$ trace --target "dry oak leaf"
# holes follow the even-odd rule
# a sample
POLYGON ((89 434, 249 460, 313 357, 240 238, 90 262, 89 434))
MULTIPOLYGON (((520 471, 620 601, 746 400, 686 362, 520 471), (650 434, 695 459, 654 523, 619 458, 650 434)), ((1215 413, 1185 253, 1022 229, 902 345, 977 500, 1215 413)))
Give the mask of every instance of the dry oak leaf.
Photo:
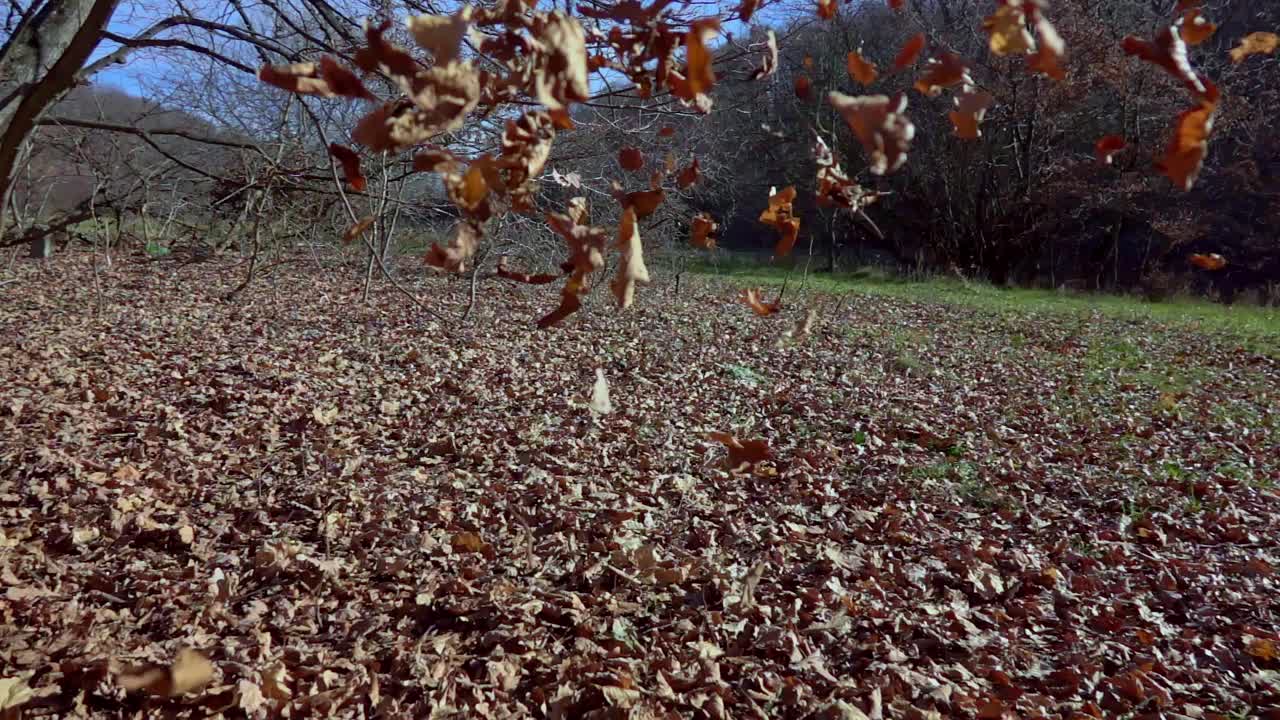
MULTIPOLYGON (((720 20, 716 18, 703 18, 693 21, 685 40, 687 51, 687 70, 685 74, 687 78, 688 90, 691 96, 708 93, 714 84, 715 76, 712 66, 713 60, 711 51, 706 44, 720 32, 720 20)), ((691 100, 695 97, 687 97, 686 100, 691 100)))
POLYGON ((300 94, 309 94, 324 97, 345 97, 370 100, 376 99, 363 85, 356 75, 328 56, 322 56, 319 63, 299 63, 281 66, 263 65, 258 72, 259 80, 279 88, 300 94))
POLYGON ((552 283, 560 277, 559 275, 546 273, 542 274, 536 274, 522 273, 508 269, 507 264, 507 255, 499 257, 496 269, 496 276, 506 279, 526 284, 539 285, 552 283))
POLYGON ((906 41, 895 58, 893 65, 895 70, 901 70, 913 64, 925 46, 927 41, 927 36, 923 33, 919 33, 906 41))
POLYGON ((1246 652, 1250 655, 1263 661, 1280 659, 1280 654, 1274 641, 1263 638, 1247 638, 1246 652))
POLYGON ((716 231, 718 225, 707 213, 699 213, 692 218, 691 225, 691 244, 702 249, 712 250, 716 249, 716 239, 710 235, 716 231))
POLYGON ((358 237, 370 227, 375 223, 375 216, 366 216, 349 227, 345 232, 342 239, 343 243, 349 243, 358 237))
MULTIPOLYGON (((1202 167, 1207 150, 1208 138, 1212 131, 1216 106, 1215 102, 1202 102, 1199 106, 1182 112, 1175 123, 1173 135, 1163 155, 1156 160, 1156 168, 1166 176, 1178 187, 1188 192, 1194 185, 1202 167)), ((1210 84, 1213 93, 1217 92, 1215 87, 1210 84)))
POLYGON ((639 149, 631 147, 624 147, 619 151, 618 160, 619 165, 625 170, 630 171, 636 171, 641 169, 644 164, 644 157, 642 153, 639 149))
POLYGON ((993 14, 984 19, 983 26, 989 37, 989 47, 992 53, 998 56, 1029 53, 1034 45, 1034 40, 1026 25, 1026 15, 1023 9, 1021 0, 1001 0, 1001 4, 993 14))
POLYGON ((772 459, 772 453, 766 439, 741 440, 728 433, 714 431, 709 434, 709 438, 719 442, 725 446, 728 452, 728 466, 733 470, 740 470, 745 466, 750 466, 772 459))
POLYGON ((494 164, 494 169, 505 171, 505 180, 495 173, 493 178, 487 178, 491 186, 509 195, 512 208, 520 213, 532 210, 532 200, 536 187, 536 179, 541 175, 550 156, 556 132, 554 119, 550 113, 542 111, 529 111, 519 118, 507 120, 502 140, 502 152, 494 164))
POLYGON ((842 116, 869 155, 869 169, 873 174, 880 175, 897 170, 905 163, 916 128, 904 114, 908 104, 906 96, 901 93, 892 97, 881 95, 851 97, 833 90, 829 95, 829 101, 842 116))
MULTIPOLYGON (((665 191, 660 187, 653 187, 649 190, 624 193, 620 185, 614 182, 612 192, 615 198, 624 209, 629 208, 634 209, 637 219, 643 219, 653 214, 665 199, 665 191)), ((655 185, 651 177, 651 185, 655 185)))
POLYGON ((608 384, 604 372, 602 368, 596 368, 596 379, 594 383, 590 400, 588 406, 591 411, 596 414, 601 415, 610 413, 612 409, 608 384))
POLYGON ((1122 41, 1122 48, 1125 54, 1134 56, 1163 68, 1169 74, 1180 81, 1199 98, 1217 102, 1217 88, 1193 70, 1188 59, 1186 44, 1173 26, 1166 26, 1159 31, 1152 42, 1132 36, 1126 36, 1122 41))
POLYGON ((361 170, 361 161, 359 155, 353 150, 345 146, 331 142, 328 148, 330 154, 341 163, 345 179, 354 191, 363 192, 366 188, 366 179, 361 170))
POLYGON ((651 280, 644 262, 642 243, 639 234, 638 225, 634 208, 629 207, 623 212, 618 229, 617 246, 622 255, 614 278, 610 287, 621 308, 626 309, 633 303, 636 283, 647 283, 651 280))
POLYGON ((1244 37, 1237 46, 1230 51, 1232 62, 1238 64, 1251 55, 1260 54, 1273 54, 1280 45, 1280 35, 1269 32, 1254 32, 1244 37))
POLYGON ((847 71, 851 78, 864 85, 869 85, 876 80, 878 73, 876 66, 872 63, 866 60, 856 51, 850 51, 847 56, 847 71))
POLYGON ((1123 150, 1127 145, 1124 139, 1116 135, 1108 135, 1099 139, 1095 144, 1095 155, 1100 163, 1108 165, 1112 164, 1114 155, 1123 150))
POLYGON ((771 226, 779 233, 780 237, 774 251, 774 257, 784 257, 789 255, 797 239, 801 221, 793 216, 792 204, 796 196, 795 186, 789 186, 778 193, 772 187, 768 201, 768 205, 758 218, 761 223, 771 226))
POLYGON ((483 553, 487 545, 478 533, 464 531, 453 534, 450 540, 450 545, 455 553, 483 553))
POLYGON ((817 179, 816 200, 818 205, 822 207, 836 206, 858 211, 876 201, 880 195, 876 193, 866 192, 859 184, 852 181, 845 173, 827 144, 815 129, 813 150, 817 171, 817 179))
POLYGON ((370 73, 382 72, 393 77, 411 77, 422 69, 418 62, 400 47, 385 40, 382 35, 390 28, 390 20, 376 25, 366 21, 364 26, 366 38, 366 46, 357 50, 354 56, 355 65, 370 73))
POLYGON ((432 245, 424 259, 427 264, 451 272, 463 272, 466 268, 466 261, 472 257, 478 247, 482 234, 482 228, 470 221, 464 221, 459 223, 453 239, 448 246, 442 247, 437 243, 432 245))
POLYGON ((437 65, 448 64, 458 58, 462 42, 467 38, 472 20, 473 8, 463 4, 455 14, 446 16, 440 15, 426 15, 410 16, 405 20, 409 31, 419 46, 431 52, 437 65))
POLYGON ((1208 271, 1215 271, 1223 269, 1228 264, 1225 257, 1217 253, 1211 253, 1207 254, 1193 254, 1188 257, 1188 261, 1193 265, 1201 269, 1208 271))
POLYGON ((535 98, 552 110, 567 110, 569 102, 580 102, 588 99, 590 91, 588 80, 588 57, 585 32, 577 20, 558 11, 547 14, 535 16, 532 28, 537 61, 536 67, 531 68, 535 98))
POLYGON ((759 0, 743 0, 738 9, 738 16, 741 22, 745 23, 749 22, 759 4, 759 0))
POLYGON ((538 321, 538 328, 544 329, 558 323, 581 307, 581 297, 589 288, 590 274, 604 265, 603 257, 606 235, 603 229, 589 225, 586 198, 576 197, 569 202, 569 212, 565 214, 548 213, 547 220, 552 229, 563 237, 569 246, 569 258, 563 266, 570 274, 561 292, 561 302, 559 306, 538 321))
POLYGON ((771 76, 776 72, 778 65, 778 48, 776 36, 773 30, 769 29, 766 35, 766 53, 762 61, 762 65, 753 71, 751 77, 754 81, 771 76))
POLYGON ((140 690, 159 696, 176 696, 202 688, 213 678, 214 666, 203 654, 189 648, 183 648, 169 667, 153 667, 136 672, 122 673, 117 678, 117 683, 127 691, 140 690))
POLYGON ((699 177, 699 161, 695 157, 688 166, 681 170, 677 176, 677 184, 679 188, 685 189, 696 183, 699 177))
POLYGON ((1206 17, 1199 7, 1191 7, 1186 10, 1181 20, 1179 29, 1181 37, 1187 44, 1193 46, 1200 45, 1216 32, 1217 26, 1206 17))
POLYGON ((360 119, 352 132, 353 139, 375 152, 398 151, 424 142, 436 135, 462 127, 468 113, 478 105, 480 94, 479 75, 470 63, 453 62, 447 66, 437 67, 402 80, 402 88, 411 99, 384 104, 360 119))
POLYGON ((762 317, 766 317, 777 313, 781 308, 779 301, 777 299, 772 303, 766 304, 763 300, 759 290, 754 288, 749 288, 741 290, 739 296, 742 301, 749 306, 756 315, 762 317))
POLYGON ((980 126, 985 117, 985 113, 994 102, 994 98, 991 94, 984 91, 977 91, 971 86, 966 85, 963 91, 954 98, 955 110, 949 112, 948 116, 954 127, 957 136, 963 139, 975 140, 981 137, 980 126))
POLYGON ((1066 79, 1066 71, 1062 63, 1065 57, 1065 42, 1050 22, 1040 16, 1035 23, 1040 42, 1037 51, 1028 58, 1028 69, 1033 72, 1040 72, 1053 79, 1061 81, 1066 79))
POLYGON ((929 59, 926 64, 923 75, 917 80, 914 86, 916 90, 930 97, 935 97, 941 93, 943 89, 971 83, 967 65, 961 57, 951 52, 943 51, 940 55, 929 59))
POLYGON ((888 6, 892 9, 896 11, 903 9, 905 5, 906 0, 888 0, 888 6))
POLYGON ((837 0, 817 0, 817 13, 820 18, 825 19, 833 19, 837 14, 839 5, 837 0))

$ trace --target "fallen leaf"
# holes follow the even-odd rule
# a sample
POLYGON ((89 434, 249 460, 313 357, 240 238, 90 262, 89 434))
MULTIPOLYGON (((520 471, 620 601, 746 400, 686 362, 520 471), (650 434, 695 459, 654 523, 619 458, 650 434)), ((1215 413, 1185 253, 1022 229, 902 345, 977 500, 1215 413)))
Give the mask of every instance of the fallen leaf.
POLYGON ((780 309, 780 305, 777 299, 772 303, 768 303, 763 302, 759 290, 754 288, 743 289, 740 293, 740 297, 752 310, 758 316, 765 317, 777 313, 780 309))
POLYGON ((731 434, 717 431, 709 434, 710 439, 720 442, 725 446, 728 452, 728 466, 731 470, 740 471, 746 466, 753 466, 758 463, 772 459, 772 453, 767 440, 763 439, 747 440, 740 440, 731 434))
POLYGON ((153 695, 166 696, 177 696, 203 688, 212 678, 214 673, 214 666, 204 655, 190 648, 183 648, 169 667, 152 667, 139 672, 123 673, 117 677, 118 684, 127 691, 142 690, 153 695))

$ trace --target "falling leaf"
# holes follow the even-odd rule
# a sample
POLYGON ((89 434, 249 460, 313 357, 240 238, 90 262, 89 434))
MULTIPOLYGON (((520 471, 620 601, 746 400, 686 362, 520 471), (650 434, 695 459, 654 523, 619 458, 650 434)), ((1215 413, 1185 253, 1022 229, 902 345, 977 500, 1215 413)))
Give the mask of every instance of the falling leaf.
POLYGON ((1189 45, 1194 46, 1202 44, 1216 32, 1217 26, 1208 19, 1199 7, 1193 7, 1186 10, 1181 20, 1180 31, 1181 38, 1189 45))
POLYGON ((873 174, 880 175, 897 170, 905 164, 916 128, 904 114, 908 103, 905 95, 899 94, 892 97, 881 95, 851 97, 833 90, 829 95, 830 102, 845 120, 870 157, 869 168, 873 174))
POLYGON ((1193 254, 1189 256, 1188 261, 1193 265, 1201 269, 1208 271, 1215 271, 1220 270, 1228 264, 1225 257, 1217 253, 1212 253, 1208 254, 1193 254))
POLYGON ((628 207, 622 215, 618 229, 617 246, 622 254, 615 277, 610 286, 620 307, 625 309, 633 303, 636 283, 648 283, 650 279, 643 257, 643 248, 639 234, 635 209, 628 207))
POLYGON ((709 92, 714 84, 715 76, 712 66, 713 58, 707 43, 719 33, 720 23, 719 18, 704 18, 693 21, 686 37, 687 57, 687 72, 688 92, 694 96, 709 92))
POLYGON ((759 0, 743 0, 739 6, 738 11, 738 16, 741 22, 745 23, 749 23, 751 18, 759 4, 759 0))
POLYGON ((994 98, 991 94, 984 91, 978 91, 968 85, 953 99, 956 109, 949 112, 948 116, 954 126, 957 137, 968 140, 975 140, 982 136, 980 127, 986 112, 994 102, 994 98))
POLYGON ((835 206, 857 211, 875 202, 880 196, 876 193, 868 192, 860 185, 849 178, 822 137, 815 130, 813 152, 817 169, 817 183, 816 196, 817 204, 822 207, 835 206))
POLYGON ((1193 187, 1200 172, 1207 150, 1208 138, 1212 131, 1216 104, 1205 102, 1199 106, 1183 112, 1176 121, 1173 135, 1163 155, 1157 159, 1156 167, 1180 188, 1187 192, 1193 187))
POLYGON ((1269 32, 1254 32, 1244 37, 1237 46, 1230 51, 1232 62, 1238 64, 1251 55, 1260 54, 1273 54, 1280 45, 1280 35, 1269 32))
POLYGON ((375 216, 366 216, 349 227, 344 233, 342 240, 344 244, 352 242, 373 225, 376 220, 375 216))
POLYGON ((422 68, 412 56, 396 45, 385 40, 383 35, 390 27, 390 21, 385 21, 379 24, 365 23, 366 46, 357 50, 354 57, 355 64, 366 72, 374 73, 381 72, 394 77, 407 78, 415 76, 422 68))
POLYGON ((806 75, 797 75, 794 81, 794 92, 797 98, 806 99, 809 97, 811 89, 811 81, 806 75))
POLYGON ((1216 87, 1211 91, 1212 84, 1208 83, 1191 68, 1187 54, 1186 45, 1181 36, 1173 27, 1167 26, 1159 31, 1153 41, 1148 41, 1132 36, 1126 36, 1122 41, 1122 48, 1125 53, 1161 67, 1172 76, 1180 81, 1198 97, 1216 102, 1216 87))
POLYGON ((537 285, 552 283, 561 276, 554 274, 530 274, 513 271, 507 268, 507 257, 504 255, 499 258, 496 269, 496 275, 502 278, 526 284, 537 285))
POLYGON ((323 97, 344 97, 371 100, 376 99, 350 70, 343 67, 327 55, 322 57, 319 63, 299 63, 282 66, 263 65, 258 72, 259 80, 276 87, 300 94, 317 95, 323 97))
POLYGON ((630 171, 638 171, 644 166, 644 157, 642 153, 639 149, 631 147, 625 147, 620 150, 618 158, 619 165, 625 170, 630 171))
POLYGON ((675 128, 671 126, 664 126, 658 131, 658 136, 664 138, 668 138, 674 136, 676 132, 675 128))
POLYGON ((138 672, 124 673, 117 677, 118 684, 127 691, 142 690, 153 695, 166 696, 177 696, 203 688, 212 678, 214 673, 214 666, 203 654, 189 648, 182 648, 173 664, 167 667, 152 667, 138 672))
POLYGON ((895 70, 900 70, 910 66, 915 62, 918 56, 925 46, 927 41, 927 36, 923 33, 919 33, 906 41, 895 58, 893 65, 895 70))
POLYGON ((685 189, 697 182, 699 175, 699 166, 698 159, 694 158, 688 166, 681 170, 677 177, 677 184, 679 188, 685 189))
POLYGON ((1095 145, 1095 155, 1100 163, 1108 165, 1112 164, 1114 155, 1121 151, 1126 147, 1126 143, 1124 139, 1115 135, 1108 135, 1099 139, 1095 145))
POLYGON ((549 109, 554 111, 567 110, 570 103, 585 101, 590 95, 585 31, 577 20, 557 10, 539 17, 536 28, 541 52, 536 55, 538 64, 532 71, 534 97, 549 109))
POLYGON ((569 202, 569 212, 565 214, 548 213, 547 220, 552 229, 563 237, 569 247, 569 257, 565 264, 570 274, 561 291, 561 303, 556 309, 539 320, 537 324, 541 330, 558 323, 581 308, 581 297, 589 288, 590 274, 604 265, 603 255, 606 236, 604 229, 589 225, 586 198, 576 197, 569 202))
POLYGON ((592 412, 598 415, 608 414, 612 411, 612 407, 610 399, 609 387, 603 369, 596 367, 596 379, 593 385, 591 397, 589 403, 589 407, 592 412))
POLYGON ((712 250, 716 249, 716 239, 710 235, 716 231, 718 226, 707 213, 699 213, 692 218, 691 225, 691 244, 702 249, 712 250))
POLYGON ((847 71, 851 78, 864 85, 869 85, 875 81, 878 75, 876 67, 874 64, 866 60, 856 51, 850 51, 847 56, 847 71))
POLYGON ((779 303, 776 299, 773 303, 767 303, 763 302, 759 290, 754 288, 743 289, 740 293, 740 297, 744 303, 748 305, 757 316, 766 317, 777 313, 781 308, 779 303))
POLYGON ((797 239, 800 226, 800 219, 794 217, 792 211, 792 203, 797 195, 794 186, 789 186, 778 193, 771 191, 766 208, 759 217, 759 221, 774 228, 779 234, 780 238, 775 247, 774 257, 784 257, 789 255, 797 239))
POLYGON ((772 459, 772 453, 766 439, 746 440, 740 440, 731 434, 717 431, 709 433, 709 438, 723 444, 728 451, 728 465, 731 470, 740 471, 746 466, 753 466, 758 463, 772 459))
POLYGON ((926 64, 923 75, 916 82, 914 86, 916 90, 930 97, 934 97, 941 93, 943 89, 970 82, 967 65, 962 58, 953 53, 943 51, 940 55, 929 59, 926 64))
POLYGON ((366 187, 366 180, 361 171, 361 163, 359 155, 349 148, 332 142, 328 148, 331 155, 341 163, 346 180, 353 190, 357 192, 363 192, 366 187))
POLYGON ((637 219, 643 219, 653 214, 665 199, 665 192, 660 186, 649 190, 626 193, 622 192, 620 188, 615 188, 613 194, 623 208, 634 209, 637 219))
POLYGON ((447 247, 434 243, 424 257, 424 261, 429 265, 451 272, 463 272, 467 268, 466 263, 474 254, 479 245, 481 234, 480 228, 468 220, 457 224, 453 239, 447 247))
POLYGON ((470 27, 473 9, 468 5, 463 4, 455 14, 447 16, 435 15, 409 16, 406 21, 409 32, 419 46, 431 52, 436 64, 446 65, 458 58, 462 42, 466 39, 470 27))
POLYGON ((905 6, 907 0, 888 0, 888 4, 890 8, 896 11, 902 10, 905 6))
POLYGON ((763 59, 760 67, 754 70, 751 76, 753 80, 759 80, 771 76, 776 72, 778 65, 778 48, 776 36, 772 28, 766 32, 766 53, 763 59))
POLYGON ((983 27, 989 37, 989 47, 992 53, 998 56, 1029 53, 1034 44, 1034 39, 1026 26, 1026 17, 1020 2, 1010 2, 1006 0, 1000 0, 1001 4, 997 8, 995 12, 984 20, 983 27))
POLYGON ((1065 43, 1052 24, 1041 16, 1036 23, 1039 45, 1037 51, 1028 58, 1028 69, 1033 72, 1039 72, 1053 79, 1061 81, 1066 79, 1066 70, 1062 63, 1065 57, 1065 43))
POLYGON ((835 18, 838 12, 839 4, 839 0, 817 0, 817 14, 820 18, 829 20, 835 18))

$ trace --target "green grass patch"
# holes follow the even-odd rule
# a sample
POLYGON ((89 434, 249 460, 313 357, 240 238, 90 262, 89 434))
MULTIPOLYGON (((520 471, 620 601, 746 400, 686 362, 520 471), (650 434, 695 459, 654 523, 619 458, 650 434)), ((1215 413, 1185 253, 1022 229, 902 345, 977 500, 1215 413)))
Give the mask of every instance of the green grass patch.
POLYGON ((800 268, 790 274, 787 268, 723 261, 718 264, 696 263, 689 266, 689 272, 716 276, 743 286, 777 286, 787 281, 789 288, 805 287, 810 290, 839 294, 852 292, 922 302, 960 306, 1001 313, 1072 315, 1085 318, 1095 313, 1111 318, 1169 324, 1206 332, 1231 333, 1251 350, 1280 358, 1280 310, 1246 305, 1228 306, 1190 298, 1180 298, 1154 303, 1136 297, 1104 294, 1066 293, 1051 290, 997 287, 981 282, 942 277, 926 280, 907 280, 894 277, 882 269, 866 268, 843 273, 809 273, 805 279, 800 268))

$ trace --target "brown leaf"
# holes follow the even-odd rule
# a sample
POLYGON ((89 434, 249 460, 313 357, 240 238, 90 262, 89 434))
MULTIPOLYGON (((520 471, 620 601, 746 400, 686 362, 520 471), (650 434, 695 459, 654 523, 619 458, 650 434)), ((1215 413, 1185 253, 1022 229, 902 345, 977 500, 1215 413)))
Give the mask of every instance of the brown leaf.
POLYGON ((741 440, 728 433, 716 431, 709 433, 709 438, 723 444, 728 452, 728 467, 733 470, 741 470, 745 466, 750 466, 772 459, 772 453, 767 440, 763 439, 747 440, 741 440))
POLYGON ((749 288, 740 291, 740 299, 751 308, 756 315, 762 317, 766 317, 777 313, 781 308, 779 301, 775 299, 774 303, 765 303, 762 298, 759 290, 754 288, 749 288))
POLYGON ((943 51, 940 55, 929 59, 926 64, 923 75, 917 80, 914 86, 916 90, 930 97, 936 97, 944 89, 971 82, 968 71, 968 67, 964 60, 954 53, 943 51))
POLYGON ((806 99, 809 97, 811 90, 811 80, 805 75, 797 75, 794 81, 794 92, 797 98, 806 99))
POLYGON ((857 137, 868 154, 870 172, 879 175, 896 170, 905 164, 915 130, 914 126, 904 113, 908 103, 905 95, 899 94, 892 97, 878 95, 851 97, 833 90, 829 95, 830 102, 841 115, 857 137))
POLYGON ((680 171, 677 177, 677 184, 679 188, 684 189, 689 187, 695 183, 699 177, 699 163, 697 158, 694 158, 689 165, 680 171))
POLYGON ((644 157, 642 153, 639 149, 630 147, 625 147, 620 150, 618 157, 619 164, 624 170, 631 171, 638 171, 644 166, 644 157))
POLYGON ((1193 70, 1188 59, 1186 45, 1181 36, 1172 26, 1166 26, 1159 31, 1153 41, 1146 41, 1133 36, 1126 36, 1122 41, 1122 48, 1126 55, 1131 55, 1162 68, 1169 74, 1183 83, 1197 98, 1214 102, 1218 100, 1216 87, 1193 70))
POLYGON ((437 15, 428 15, 408 16, 407 21, 408 30, 418 45, 431 52, 437 65, 446 65, 458 58, 462 42, 466 39, 470 28, 473 10, 471 6, 463 4, 455 14, 447 16, 437 15))
POLYGON ((857 51, 850 51, 847 56, 847 71, 851 78, 864 85, 869 85, 875 81, 878 75, 876 66, 872 63, 866 60, 857 51))
POLYGON ((483 553, 487 544, 479 534, 474 532, 465 531, 453 534, 450 540, 451 547, 455 553, 483 553))
POLYGON ((1193 254, 1188 257, 1188 261, 1193 265, 1201 269, 1208 271, 1215 271, 1220 270, 1228 264, 1226 258, 1217 253, 1212 253, 1208 254, 1193 254))
POLYGON ((794 186, 788 186, 779 192, 771 191, 768 201, 768 205, 759 217, 759 221, 774 228, 781 236, 775 247, 774 257, 784 257, 789 255, 797 239, 800 226, 800 220, 794 217, 792 211, 792 203, 797 195, 794 186))
POLYGON ((605 231, 601 228, 590 226, 585 198, 575 197, 570 201, 568 214, 548 213, 547 220, 552 229, 564 238, 569 247, 569 257, 565 265, 570 274, 561 292, 561 303, 556 309, 539 320, 538 327, 544 329, 560 322, 581 307, 581 297, 589 288, 590 274, 604 265, 603 255, 606 238, 605 231))
MULTIPOLYGON (((1176 121, 1173 135, 1164 153, 1156 162, 1157 169, 1171 179, 1176 186, 1187 192, 1193 187, 1201 169, 1207 150, 1208 138, 1212 131, 1216 103, 1202 102, 1199 106, 1183 112, 1176 121)), ((1210 84, 1212 90, 1216 95, 1216 89, 1210 84)))
POLYGON ((322 57, 319 63, 300 63, 283 66, 264 65, 259 69, 258 78, 265 83, 299 94, 317 95, 323 97, 345 97, 372 100, 376 99, 353 73, 327 55, 322 57))
POLYGON ((152 667, 136 672, 123 673, 117 677, 118 684, 127 691, 142 690, 153 695, 168 696, 178 696, 204 687, 213 677, 214 667, 204 655, 189 648, 183 648, 169 667, 152 667))
POLYGON ((963 92, 957 95, 953 101, 956 106, 955 110, 949 112, 948 116, 953 124, 957 136, 963 139, 976 140, 981 136, 980 126, 987 110, 994 103, 994 97, 989 93, 982 91, 976 91, 970 86, 966 86, 963 92))
POLYGON ((553 274, 532 274, 513 271, 507 268, 507 255, 499 257, 495 274, 499 277, 521 283, 535 285, 549 284, 558 279, 561 275, 553 274))
POLYGON ((349 243, 358 237, 375 223, 375 216, 368 216, 361 219, 349 227, 345 232, 342 239, 343 243, 349 243))
POLYGON ((1121 151, 1126 147, 1126 143, 1124 139, 1116 135, 1108 135, 1099 139, 1095 145, 1095 155, 1100 163, 1108 165, 1112 164, 1114 155, 1121 151))
POLYGON ((1202 44, 1216 32, 1217 26, 1206 17, 1200 8, 1193 7, 1186 10, 1181 20, 1180 31, 1181 38, 1189 45, 1194 46, 1202 44))
POLYGON ((534 95, 537 100, 552 111, 567 110, 570 103, 586 101, 590 94, 585 32, 577 20, 558 11, 538 16, 533 31, 539 42, 541 52, 537 53, 537 66, 531 69, 534 95))
POLYGON ((706 43, 719 34, 720 22, 718 18, 703 18, 692 22, 685 40, 687 51, 687 67, 686 74, 688 85, 688 93, 694 96, 709 92, 715 81, 715 75, 712 67, 713 59, 711 52, 706 43))
POLYGON ((983 27, 989 37, 989 47, 992 53, 998 56, 1029 53, 1034 44, 1034 40, 1026 25, 1026 16, 1020 2, 1010 2, 1002 0, 995 12, 984 20, 983 27))
POLYGON ((336 143, 330 143, 328 149, 330 154, 341 163, 346 181, 355 192, 363 192, 366 188, 366 179, 361 170, 361 161, 359 155, 351 149, 336 143))
POLYGON ((663 126, 658 132, 658 136, 664 138, 668 138, 674 136, 676 132, 675 128, 671 126, 663 126))
POLYGON ((925 46, 927 41, 927 36, 923 33, 919 33, 906 41, 895 58, 893 65, 895 70, 900 70, 910 66, 915 62, 918 56, 925 46))
POLYGON ((1270 661, 1280 659, 1280 653, 1277 649, 1276 643, 1270 639, 1258 638, 1253 638, 1246 647, 1246 652, 1250 655, 1263 661, 1270 661))
POLYGON ((822 207, 836 206, 852 210, 859 210, 875 202, 880 196, 876 193, 866 192, 861 185, 851 180, 845 173, 827 144, 815 130, 813 151, 817 168, 817 181, 816 200, 818 205, 822 207))
POLYGON ((1037 51, 1028 58, 1028 69, 1032 72, 1039 72, 1058 81, 1066 80, 1066 70, 1062 63, 1065 57, 1065 43, 1052 24, 1043 17, 1039 17, 1036 22, 1037 33, 1040 41, 1037 51))
POLYGON ((620 188, 615 187, 613 194, 623 208, 631 208, 635 210, 637 219, 643 219, 653 214, 665 199, 665 192, 660 186, 646 191, 637 191, 629 193, 623 193, 620 188))
POLYGON ((377 25, 367 24, 365 28, 366 46, 357 50, 354 57, 357 66, 369 73, 380 72, 399 78, 408 78, 418 73, 422 68, 414 58, 402 49, 384 39, 383 35, 390 26, 390 20, 377 25))
POLYGON ((759 0, 742 0, 738 10, 738 16, 741 22, 745 23, 749 22, 759 4, 759 0))
POLYGON ((758 68, 754 70, 751 76, 753 80, 758 80, 771 76, 776 72, 778 65, 778 48, 776 36, 773 30, 771 29, 766 32, 766 53, 762 61, 762 65, 758 68))
POLYGON ((636 283, 648 283, 650 279, 643 257, 643 248, 639 234, 635 210, 629 207, 623 212, 618 229, 617 246, 622 255, 614 279, 609 286, 622 309, 627 308, 633 303, 636 283))
POLYGON ((1237 46, 1230 51, 1232 62, 1238 64, 1251 55, 1260 54, 1273 54, 1280 45, 1280 35, 1269 32, 1253 32, 1243 38, 1237 46))
POLYGON ((702 249, 712 250, 716 249, 716 239, 710 235, 716 231, 718 226, 707 213, 699 213, 692 218, 691 225, 691 244, 702 249))
POLYGON ((834 18, 838 14, 839 0, 817 0, 817 13, 820 18, 829 20, 834 18))
POLYGON ((463 272, 466 268, 466 262, 474 255, 482 235, 482 228, 469 221, 464 221, 459 223, 452 242, 446 247, 442 247, 438 244, 433 244, 424 259, 427 264, 451 272, 463 272))

